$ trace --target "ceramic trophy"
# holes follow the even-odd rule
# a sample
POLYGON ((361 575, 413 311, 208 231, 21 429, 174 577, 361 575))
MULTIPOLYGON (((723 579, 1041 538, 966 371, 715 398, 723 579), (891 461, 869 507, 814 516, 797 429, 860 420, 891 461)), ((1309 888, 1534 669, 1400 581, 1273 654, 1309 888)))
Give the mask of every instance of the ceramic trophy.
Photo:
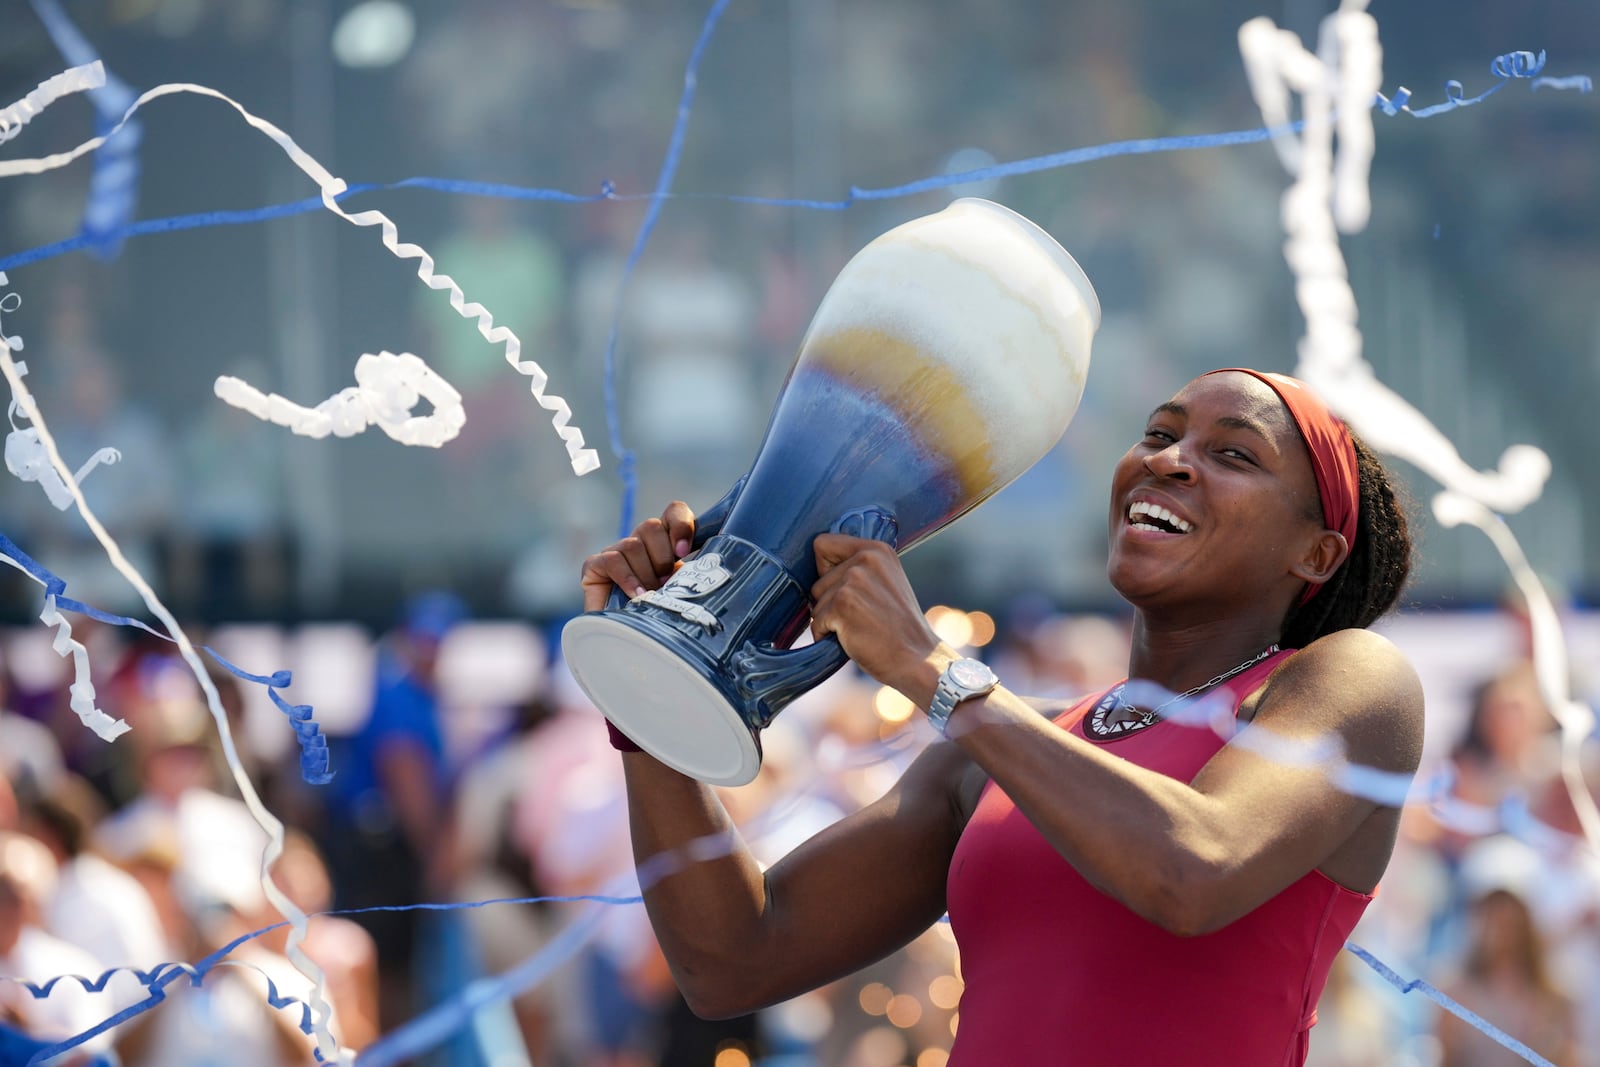
POLYGON ((810 590, 818 576, 811 543, 820 532, 839 531, 886 541, 902 554, 983 502, 1042 458, 1060 439, 1081 401, 1101 311, 1092 284, 1074 259, 1044 230, 1007 207, 965 197, 880 235, 850 259, 823 297, 771 414, 764 440, 745 477, 697 522, 695 548, 661 589, 573 618, 562 631, 562 655, 579 685, 607 718, 643 749, 685 774, 716 785, 742 785, 755 777, 761 764, 760 734, 783 707, 848 662, 834 637, 791 648, 809 626, 810 590))

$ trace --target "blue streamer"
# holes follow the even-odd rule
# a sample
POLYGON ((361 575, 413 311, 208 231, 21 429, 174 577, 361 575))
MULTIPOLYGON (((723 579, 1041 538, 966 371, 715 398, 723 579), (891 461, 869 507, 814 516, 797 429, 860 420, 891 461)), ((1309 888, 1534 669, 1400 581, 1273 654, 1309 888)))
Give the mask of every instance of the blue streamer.
MULTIPOLYGON (((101 993, 114 975, 130 974, 150 992, 145 999, 124 1008, 89 1029, 51 1045, 33 1043, 34 1054, 26 1063, 31 1067, 62 1054, 151 1009, 166 1000, 166 987, 188 975, 197 986, 215 967, 228 963, 227 956, 246 943, 290 924, 283 920, 237 937, 193 965, 166 961, 147 970, 131 967, 112 968, 95 977, 74 975, 58 976, 41 983, 0 975, 0 981, 12 982, 37 1000, 47 998, 62 981, 74 981, 89 994, 101 993)), ((491 983, 474 983, 471 989, 472 1009, 531 987, 569 955, 559 937, 542 952, 491 983)), ((344 916, 376 912, 465 910, 500 904, 591 903, 616 906, 642 903, 642 896, 581 895, 490 899, 466 902, 380 906, 322 912, 315 914, 344 916)), ((280 994, 268 978, 268 1004, 275 1009, 301 1009, 300 1029, 308 1035, 314 1034, 310 1008, 296 998, 280 994)), ((437 1022, 426 1028, 425 1036, 441 1038, 452 1031, 439 1031, 437 1022)), ((453 1018, 456 1010, 448 1001, 440 1007, 453 1018)), ((389 1037, 369 1048, 369 1052, 389 1043, 389 1037)), ((413 1035, 402 1040, 408 1045, 424 1035, 413 1035)), ((394 1038, 411 1024, 389 1035, 394 1038)), ((465 992, 454 1000, 461 1000, 470 994, 465 992)), ((316 1059, 325 1062, 318 1049, 316 1059)))
MULTIPOLYGON (((618 195, 612 182, 604 181, 598 194, 579 194, 561 190, 418 176, 393 182, 354 184, 333 198, 338 201, 369 191, 418 188, 454 194, 578 204, 606 201, 689 199, 838 212, 847 210, 857 202, 886 200, 978 181, 1015 176, 1117 157, 1249 144, 1270 140, 1276 132, 1295 132, 1302 126, 1298 121, 1280 131, 1263 128, 1209 134, 1131 140, 1073 149, 954 174, 941 174, 898 185, 873 189, 851 186, 843 199, 825 199, 706 193, 670 193, 670 171, 675 171, 699 60, 697 55, 686 72, 686 87, 671 150, 654 194, 618 195)), ((120 241, 134 236, 214 226, 248 224, 324 209, 321 199, 314 197, 255 209, 209 212, 140 221, 120 226, 106 234, 106 239, 120 241)), ((1497 57, 1490 67, 1506 79, 1531 78, 1530 88, 1592 92, 1592 81, 1588 75, 1532 78, 1544 66, 1544 53, 1519 52, 1497 57)), ((1452 80, 1446 84, 1447 103, 1413 112, 1407 105, 1413 94, 1400 87, 1393 98, 1378 94, 1374 105, 1385 114, 1425 118, 1480 101, 1505 84, 1504 80, 1474 99, 1464 100, 1461 83, 1452 80)), ((0 272, 90 247, 92 240, 81 235, 0 258, 0 272)), ((715 8, 707 22, 720 13, 715 8)), ((701 45, 709 27, 703 27, 701 45)))
MULTIPOLYGON (((99 258, 109 260, 119 253, 124 229, 132 217, 136 203, 140 169, 138 151, 142 138, 142 127, 135 119, 111 135, 96 154, 82 224, 83 245, 99 258)), ((85 65, 101 60, 96 51, 54 0, 31 0, 32 6, 59 51, 72 67, 85 65)), ((128 85, 106 69, 104 84, 87 92, 96 113, 96 134, 103 136, 120 122, 138 96, 128 85)))
MULTIPOLYGON (((1487 90, 1472 98, 1466 98, 1463 83, 1452 79, 1445 83, 1445 102, 1414 111, 1407 104, 1412 95, 1408 89, 1400 88, 1392 100, 1378 93, 1375 104, 1383 113, 1391 117, 1403 113, 1415 118, 1426 118, 1479 103, 1501 89, 1511 80, 1537 78, 1546 65, 1546 52, 1542 50, 1536 54, 1528 51, 1517 51, 1497 56, 1490 64, 1491 73, 1499 80, 1487 90)), ((1539 78, 1531 84, 1534 91, 1541 87, 1590 91, 1589 79, 1583 75, 1572 78, 1539 78)))
POLYGON ((647 211, 625 264, 609 327, 603 365, 603 384, 610 446, 619 463, 619 474, 624 484, 619 522, 620 537, 630 532, 637 487, 634 456, 622 441, 617 411, 615 354, 625 294, 632 275, 658 219, 663 201, 668 197, 677 168, 698 82, 698 69, 719 20, 730 0, 716 0, 703 22, 684 72, 684 84, 668 146, 647 211))
POLYGON ((357 1055, 355 1063, 361 1067, 382 1067, 405 1062, 435 1047, 464 1025, 477 1010, 490 1004, 510 998, 542 981, 558 966, 565 962, 587 943, 602 915, 602 910, 595 908, 582 918, 570 924, 537 953, 503 974, 470 982, 453 996, 390 1032, 357 1055))
POLYGON ((1555 1065, 1519 1040, 1511 1036, 1422 979, 1404 979, 1390 967, 1354 942, 1347 942, 1345 948, 1364 962, 1402 994, 1418 992, 1491 1038, 1504 1047, 1539 1067, 1555 1067, 1555 1065))
MULTIPOLYGON (((301 774, 305 781, 314 785, 326 784, 332 779, 327 742, 313 718, 311 706, 289 704, 277 691, 292 684, 292 671, 281 670, 269 675, 257 675, 238 667, 208 646, 200 646, 216 663, 241 680, 265 686, 273 702, 288 718, 301 748, 301 774)), ((174 638, 138 619, 107 612, 85 603, 65 596, 66 582, 33 559, 6 536, 0 532, 0 554, 10 559, 55 597, 58 610, 78 613, 110 625, 136 628, 165 641, 176 643, 174 638)))
MULTIPOLYGON (((598 909, 569 927, 537 954, 502 975, 473 982, 451 998, 380 1039, 356 1058, 363 1067, 386 1067, 431 1049, 466 1022, 473 1012, 489 1004, 515 996, 543 980, 582 946, 599 917, 598 909)), ((36 998, 46 997, 62 981, 75 981, 89 993, 99 993, 117 973, 132 973, 151 993, 146 999, 123 1009, 89 1030, 41 1050, 27 1064, 34 1067, 156 1006, 164 1000, 166 987, 187 974, 197 984, 241 945, 289 924, 281 921, 239 936, 195 964, 163 963, 148 970, 124 967, 111 969, 96 977, 60 976, 41 983, 6 977, 36 998)), ((1548 1060, 1421 979, 1403 979, 1393 968, 1351 940, 1344 946, 1403 994, 1418 992, 1538 1067, 1555 1067, 1548 1060)), ((377 912, 456 911, 504 904, 581 903, 622 906, 643 904, 641 895, 585 895, 500 898, 463 902, 384 905, 320 912, 315 914, 346 916, 377 912)), ((300 1007, 302 1031, 312 1034, 310 1009, 295 998, 278 994, 269 981, 269 1004, 278 1009, 300 1007)))

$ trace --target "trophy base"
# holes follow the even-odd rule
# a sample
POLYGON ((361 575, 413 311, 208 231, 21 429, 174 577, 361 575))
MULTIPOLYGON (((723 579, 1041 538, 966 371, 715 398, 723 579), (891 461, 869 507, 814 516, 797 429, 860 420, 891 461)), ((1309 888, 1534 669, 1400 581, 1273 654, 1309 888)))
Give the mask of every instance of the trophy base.
POLYGON ((570 619, 562 633, 563 654, 575 680, 593 702, 620 731, 651 755, 682 773, 709 784, 731 786, 746 784, 755 778, 761 764, 761 752, 754 733, 727 697, 690 662, 654 639, 618 619, 595 613, 570 619))

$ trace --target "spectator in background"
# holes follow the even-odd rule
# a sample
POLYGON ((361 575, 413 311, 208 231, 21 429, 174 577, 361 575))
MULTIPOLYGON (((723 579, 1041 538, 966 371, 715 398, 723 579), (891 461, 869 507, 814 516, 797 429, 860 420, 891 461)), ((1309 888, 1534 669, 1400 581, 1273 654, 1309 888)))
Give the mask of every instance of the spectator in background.
POLYGON ((25 796, 39 796, 53 788, 66 770, 60 743, 48 726, 14 711, 10 703, 10 669, 0 669, 0 776, 15 790, 21 791, 25 796))
MULTIPOLYGON (((519 847, 512 825, 519 795, 534 785, 529 770, 548 739, 544 728, 557 722, 561 711, 548 690, 537 692, 516 706, 509 731, 462 770, 452 831, 459 860, 459 875, 453 888, 455 898, 464 901, 545 896, 548 892, 531 856, 519 847)), ((498 974, 533 956, 551 939, 561 916, 561 908, 537 904, 525 907, 475 908, 460 915, 471 937, 473 953, 485 973, 498 974)), ((561 1027, 563 1011, 559 999, 565 991, 562 975, 557 975, 515 997, 510 1005, 522 1039, 534 1063, 562 1062, 558 1050, 567 1038, 561 1027)))
POLYGON ((1554 723, 1539 692, 1531 661, 1519 659, 1484 679, 1473 689, 1465 727, 1449 754, 1449 767, 1454 779, 1441 816, 1424 807, 1407 812, 1402 839, 1425 846, 1425 850, 1401 860, 1417 874, 1443 886, 1428 919, 1427 954, 1451 959, 1460 953, 1468 933, 1469 903, 1461 875, 1468 856, 1478 849, 1485 817, 1494 822, 1493 812, 1506 802, 1531 804, 1554 772, 1556 751, 1545 742, 1553 737, 1554 723))
MULTIPOLYGON (((543 892, 559 896, 594 894, 626 896, 636 892, 620 766, 605 751, 605 722, 562 667, 552 681, 555 713, 537 729, 537 743, 525 745, 520 760, 521 785, 513 802, 508 832, 543 892)), ((654 1062, 661 1008, 670 987, 647 919, 641 908, 611 907, 603 912, 593 937, 575 962, 571 995, 577 1009, 554 1019, 553 1039, 576 1053, 582 1067, 643 1067, 654 1062)))
MULTIPOLYGON (((260 867, 268 836, 242 801, 222 791, 215 727, 205 705, 194 696, 174 696, 140 708, 134 730, 126 737, 132 744, 138 776, 134 796, 98 824, 91 838, 94 850, 121 864, 130 864, 157 855, 170 860, 170 900, 166 901, 169 941, 180 954, 194 947, 185 925, 199 923, 208 908, 250 909, 260 897, 260 867)), ((168 886, 151 891, 160 913, 168 886)), ((183 670, 181 660, 169 670, 183 670)), ((185 676, 182 680, 192 689, 193 681, 185 676)))
MULTIPOLYGON (((53 859, 41 843, 25 834, 0 831, 0 974, 41 985, 60 976, 77 975, 93 979, 105 969, 91 954, 44 931, 40 915, 54 888, 56 871, 53 859)), ((127 983, 110 982, 105 994, 90 994, 81 983, 70 980, 56 982, 47 996, 36 997, 15 982, 0 982, 0 1018, 31 1037, 58 1040, 83 1032, 128 1003, 131 992, 127 983)), ((102 1052, 110 1046, 109 1038, 102 1035, 81 1046, 79 1057, 102 1052)))
MULTIPOLYGON (((1534 816, 1555 832, 1543 857, 1544 866, 1530 901, 1550 949, 1551 972, 1558 984, 1573 996, 1577 1029, 1578 1062, 1584 1067, 1600 1067, 1600 855, 1586 838, 1569 782, 1558 774, 1547 782, 1532 808, 1534 816)), ((1591 795, 1600 796, 1600 774, 1593 757, 1600 754, 1592 739, 1584 751, 1585 765, 1581 769, 1591 795)))
POLYGON ((26 820, 28 831, 49 848, 58 866, 59 878, 42 916, 46 930, 97 958, 104 966, 148 968, 178 959, 164 936, 163 927, 149 894, 136 878, 87 846, 104 809, 90 786, 80 778, 64 778, 52 795, 41 798, 29 807, 26 820))
POLYGON ((1557 727, 1541 695, 1531 660, 1519 660, 1490 677, 1475 689, 1465 732, 1452 751, 1452 762, 1456 775, 1456 796, 1471 803, 1494 806, 1510 795, 1526 795, 1552 771, 1554 751, 1543 743, 1557 727))
MULTIPOLYGON (((342 909, 407 904, 443 899, 453 878, 448 841, 450 797, 437 682, 438 653, 445 636, 467 616, 465 604, 453 594, 435 590, 412 598, 400 623, 380 640, 371 710, 366 722, 353 736, 330 741, 332 765, 338 769, 326 792, 319 849, 328 860, 336 906, 342 909)), ((421 926, 417 912, 374 912, 357 917, 377 942, 381 1029, 386 1031, 411 1016, 415 1005, 412 968, 421 926)))
MULTIPOLYGON (((1557 988, 1545 967, 1546 946, 1525 900, 1510 889, 1493 886, 1474 896, 1471 907, 1472 929, 1462 976, 1444 990, 1449 996, 1522 1042, 1560 1067, 1576 1064, 1572 1005, 1565 993, 1557 988)), ((1515 1067, 1526 1060, 1452 1014, 1442 1013, 1439 1020, 1440 1067, 1515 1067)))
MULTIPOLYGON (((272 868, 272 879, 290 901, 309 917, 306 935, 299 947, 324 975, 324 996, 331 1008, 330 1031, 341 1047, 359 1052, 377 1038, 379 994, 376 947, 370 934, 350 917, 320 914, 333 906, 326 866, 311 840, 304 833, 291 829, 285 833, 284 850, 272 868)), ((276 927, 241 946, 232 956, 262 968, 272 979, 279 992, 307 1002, 312 992, 311 980, 292 965, 287 955, 291 929, 263 895, 253 910, 236 914, 231 923, 212 937, 223 944, 252 931, 276 927)))

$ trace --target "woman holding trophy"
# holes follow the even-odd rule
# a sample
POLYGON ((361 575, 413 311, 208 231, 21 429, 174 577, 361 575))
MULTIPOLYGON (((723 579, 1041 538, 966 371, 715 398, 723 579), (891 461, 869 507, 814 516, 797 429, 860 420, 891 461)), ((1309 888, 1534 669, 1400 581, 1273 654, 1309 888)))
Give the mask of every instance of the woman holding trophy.
MULTIPOLYGON (((1400 809, 1347 792, 1335 772, 1347 762, 1404 779, 1418 768, 1423 734, 1422 692, 1414 670, 1388 640, 1365 629, 1394 606, 1410 568, 1408 525, 1383 467, 1304 384, 1284 376, 1232 369, 1201 375, 1156 409, 1114 472, 1110 503, 1108 579, 1133 609, 1130 680, 1067 705, 1031 701, 939 639, 929 626, 893 547, 882 538, 827 531, 815 536, 809 627, 820 642, 834 639, 859 669, 922 707, 945 740, 927 746, 887 795, 834 824, 764 871, 743 846, 711 787, 612 733, 624 760, 636 862, 725 836, 734 845, 644 886, 645 903, 662 949, 691 1008, 710 1018, 744 1014, 838 979, 902 947, 948 912, 960 951, 965 986, 950 1067, 1037 1063, 1297 1066, 1305 1060, 1318 997, 1332 962, 1375 890, 1394 845, 1400 809), (1199 699, 1213 709, 1205 725, 1175 711, 1199 699), (1176 697, 1149 699, 1150 682, 1176 697)), ((695 515, 680 501, 583 564, 585 609, 599 611, 617 588, 632 597, 663 587, 695 544, 695 515)))
MULTIPOLYGON (((1121 699, 1119 687, 1066 708, 1033 704, 939 641, 927 624, 895 552, 879 541, 828 533, 818 537, 813 633, 835 635, 859 668, 931 712, 948 741, 929 746, 887 795, 816 837, 764 873, 745 852, 688 865, 644 890, 659 942, 690 1005, 707 1016, 745 1013, 841 977, 904 945, 948 910, 961 949, 966 990, 952 1065, 1024 1062, 1142 1063, 1297 1064, 1303 1061, 1317 998, 1329 967, 1387 867, 1401 812, 1343 791, 1320 766, 1280 763, 1121 699)), ((1422 748, 1422 693, 1414 671, 1389 641, 1364 629, 1393 606, 1410 566, 1406 523, 1382 466, 1293 379, 1232 370, 1201 376, 1160 407, 1115 471, 1108 577, 1135 610, 1129 675, 1193 697, 1226 688, 1240 725, 1293 741, 1334 745, 1349 762, 1403 775, 1415 772, 1422 748)), ((624 755, 637 861, 733 830, 710 788, 638 751, 624 755)), ((585 607, 601 607, 612 587, 657 589, 693 540, 693 514, 677 502, 584 565, 585 607)))

